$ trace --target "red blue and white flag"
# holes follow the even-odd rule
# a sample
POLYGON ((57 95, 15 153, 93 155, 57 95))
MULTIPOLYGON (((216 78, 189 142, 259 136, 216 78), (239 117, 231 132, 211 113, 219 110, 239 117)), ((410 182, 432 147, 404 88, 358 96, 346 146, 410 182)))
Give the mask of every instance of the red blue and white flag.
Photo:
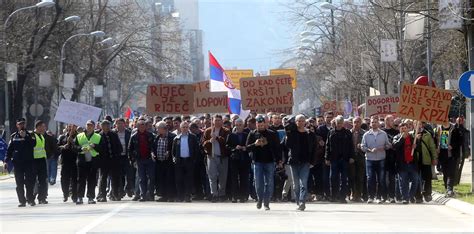
POLYGON ((236 114, 240 116, 240 118, 245 119, 249 115, 250 111, 242 109, 241 101, 241 97, 240 90, 236 89, 230 78, 229 79, 224 70, 214 57, 210 51, 209 54, 210 78, 210 92, 227 92, 228 96, 228 109, 230 114, 236 114))

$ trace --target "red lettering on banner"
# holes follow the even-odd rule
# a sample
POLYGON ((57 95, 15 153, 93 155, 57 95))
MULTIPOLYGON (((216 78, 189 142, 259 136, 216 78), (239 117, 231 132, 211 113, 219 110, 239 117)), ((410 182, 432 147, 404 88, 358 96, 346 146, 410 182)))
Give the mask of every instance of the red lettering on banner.
POLYGON ((159 94, 157 92, 157 87, 155 86, 150 86, 150 92, 151 96, 159 96, 159 94))

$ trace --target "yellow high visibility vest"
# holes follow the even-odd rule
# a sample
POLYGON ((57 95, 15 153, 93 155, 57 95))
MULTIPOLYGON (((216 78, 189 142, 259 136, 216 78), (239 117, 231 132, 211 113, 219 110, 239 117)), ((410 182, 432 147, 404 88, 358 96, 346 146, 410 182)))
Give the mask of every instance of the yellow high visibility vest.
MULTIPOLYGON (((84 147, 85 146, 90 146, 88 145, 93 144, 97 145, 100 143, 101 137, 99 134, 95 133, 93 133, 91 137, 88 139, 85 132, 84 132, 77 135, 77 140, 80 145, 84 147)), ((92 157, 96 157, 99 153, 95 150, 92 148, 91 147, 89 152, 91 153, 92 157)), ((84 154, 84 152, 81 152, 81 154, 84 154)))
POLYGON ((34 133, 35 135, 36 140, 36 144, 34 148, 34 159, 38 159, 45 158, 47 157, 45 149, 45 139, 43 135, 34 133))

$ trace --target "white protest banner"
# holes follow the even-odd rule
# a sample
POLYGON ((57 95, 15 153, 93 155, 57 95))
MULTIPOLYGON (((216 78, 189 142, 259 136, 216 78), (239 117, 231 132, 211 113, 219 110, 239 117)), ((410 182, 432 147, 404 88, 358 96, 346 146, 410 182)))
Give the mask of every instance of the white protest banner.
POLYGON ((60 103, 54 119, 55 121, 62 122, 68 124, 73 124, 79 126, 85 126, 86 122, 89 120, 97 121, 101 115, 102 109, 97 107, 91 106, 81 103, 74 102, 63 99, 60 103))

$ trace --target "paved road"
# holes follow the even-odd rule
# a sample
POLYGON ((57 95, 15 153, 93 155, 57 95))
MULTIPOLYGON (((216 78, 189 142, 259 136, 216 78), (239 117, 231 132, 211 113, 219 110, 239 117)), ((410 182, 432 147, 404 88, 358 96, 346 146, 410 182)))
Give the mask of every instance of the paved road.
POLYGON ((221 203, 213 204, 205 202, 183 203, 159 203, 155 202, 141 203, 127 200, 120 202, 110 202, 103 204, 77 206, 71 202, 63 203, 59 185, 50 187, 49 204, 23 208, 17 208, 14 179, 0 180, 0 233, 19 232, 66 232, 70 233, 79 232, 169 232, 178 231, 201 232, 220 232, 224 231, 243 232, 262 232, 266 231, 303 232, 355 231, 360 232, 373 231, 382 232, 403 231, 452 232, 457 231, 472 232, 474 228, 474 217, 459 212, 444 206, 435 204, 411 205, 389 205, 343 204, 313 203, 308 205, 307 211, 303 212, 294 211, 296 205, 283 203, 271 204, 272 211, 257 210, 253 202, 243 204, 221 203))

